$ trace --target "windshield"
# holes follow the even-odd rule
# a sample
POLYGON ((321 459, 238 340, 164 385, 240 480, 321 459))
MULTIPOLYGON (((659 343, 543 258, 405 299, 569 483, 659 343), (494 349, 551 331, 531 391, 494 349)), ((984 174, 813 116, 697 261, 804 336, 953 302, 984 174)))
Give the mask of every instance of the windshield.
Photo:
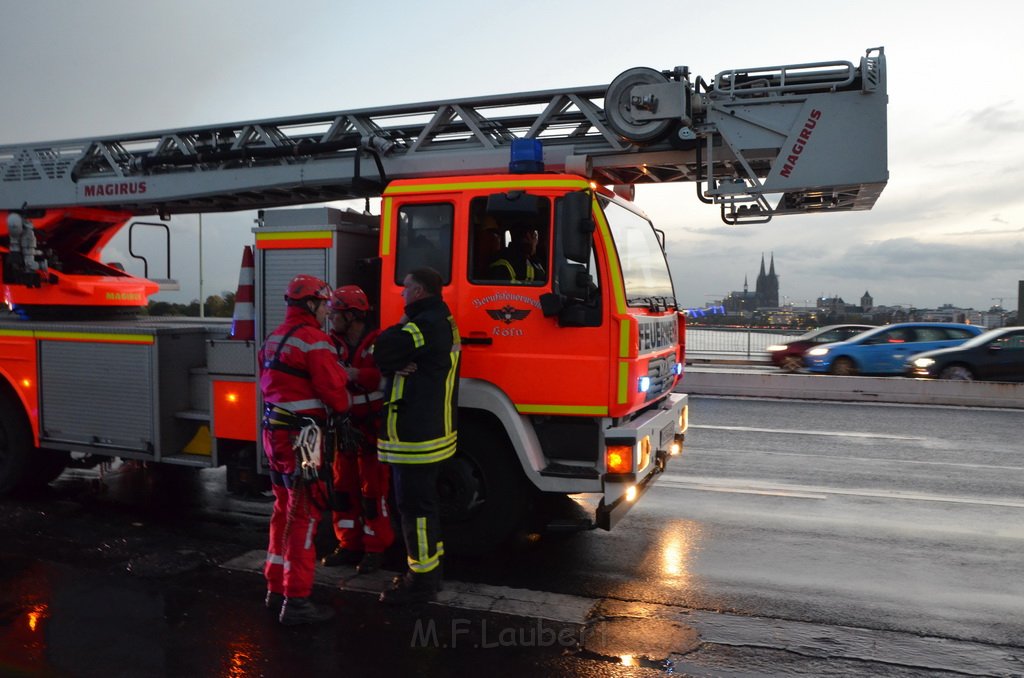
POLYGON ((648 220, 617 203, 603 198, 602 203, 620 261, 627 303, 632 306, 676 306, 671 278, 665 256, 653 227, 648 220))

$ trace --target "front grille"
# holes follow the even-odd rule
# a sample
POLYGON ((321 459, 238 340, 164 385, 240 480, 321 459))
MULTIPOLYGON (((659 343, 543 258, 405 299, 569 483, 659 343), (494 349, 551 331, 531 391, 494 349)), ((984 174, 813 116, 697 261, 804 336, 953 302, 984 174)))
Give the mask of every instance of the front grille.
POLYGON ((652 359, 648 362, 648 376, 650 380, 650 386, 645 398, 648 401, 655 399, 670 389, 673 381, 673 371, 675 364, 675 359, 673 355, 652 359))

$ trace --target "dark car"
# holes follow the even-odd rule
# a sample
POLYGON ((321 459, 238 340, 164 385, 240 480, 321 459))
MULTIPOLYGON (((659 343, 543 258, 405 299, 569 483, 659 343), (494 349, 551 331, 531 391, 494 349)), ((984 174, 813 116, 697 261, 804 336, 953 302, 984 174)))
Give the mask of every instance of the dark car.
POLYGON ((963 380, 1024 381, 1024 327, 1007 327, 986 332, 956 347, 923 352, 910 359, 905 366, 907 376, 963 380))
POLYGON ((806 350, 820 344, 843 341, 861 332, 871 329, 875 326, 855 324, 839 324, 826 326, 812 330, 800 336, 783 343, 770 345, 766 349, 773 364, 788 372, 794 372, 804 366, 803 355, 806 350))
POLYGON ((863 332, 843 342, 824 344, 809 349, 804 355, 806 370, 813 373, 829 373, 839 375, 872 374, 903 374, 907 360, 921 352, 960 345, 983 332, 982 328, 967 324, 932 322, 912 322, 887 325, 863 332))

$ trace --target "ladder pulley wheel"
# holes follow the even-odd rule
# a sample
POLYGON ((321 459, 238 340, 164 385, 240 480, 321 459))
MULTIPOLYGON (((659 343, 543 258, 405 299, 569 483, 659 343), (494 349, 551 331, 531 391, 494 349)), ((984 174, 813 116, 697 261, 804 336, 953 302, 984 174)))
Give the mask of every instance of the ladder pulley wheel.
POLYGON ((634 114, 634 105, 631 100, 633 87, 640 85, 667 83, 668 78, 659 71, 644 67, 637 67, 625 71, 615 78, 607 89, 605 97, 605 110, 608 124, 614 132, 629 142, 641 145, 653 143, 661 139, 671 130, 675 121, 669 119, 659 120, 638 120, 634 114))

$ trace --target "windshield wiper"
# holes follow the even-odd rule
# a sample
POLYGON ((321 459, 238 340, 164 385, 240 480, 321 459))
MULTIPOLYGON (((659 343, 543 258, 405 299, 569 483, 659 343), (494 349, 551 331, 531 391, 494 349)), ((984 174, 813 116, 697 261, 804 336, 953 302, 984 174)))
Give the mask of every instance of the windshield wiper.
POLYGON ((677 303, 675 298, 671 296, 648 296, 644 297, 636 297, 627 299, 627 305, 633 306, 643 304, 650 312, 661 312, 667 310, 671 307, 678 308, 677 303))

